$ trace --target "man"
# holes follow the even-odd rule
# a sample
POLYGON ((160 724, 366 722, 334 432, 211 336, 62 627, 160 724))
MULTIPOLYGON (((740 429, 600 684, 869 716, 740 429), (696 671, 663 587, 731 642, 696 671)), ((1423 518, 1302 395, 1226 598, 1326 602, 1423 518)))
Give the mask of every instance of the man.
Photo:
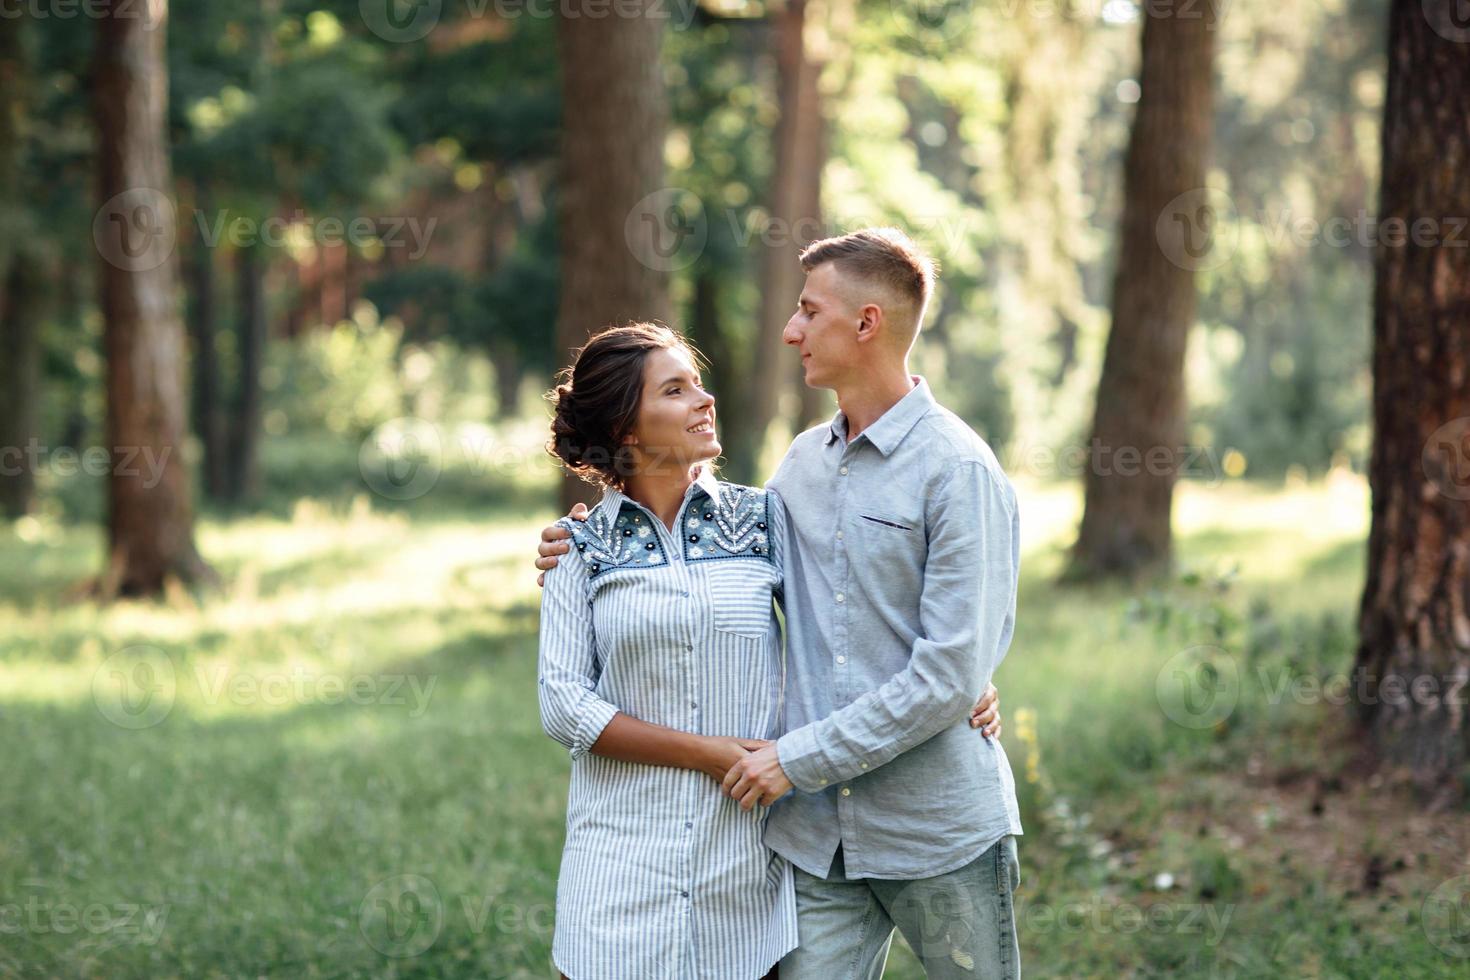
MULTIPOLYGON (((934 265, 905 235, 893 229, 871 229, 813 243, 800 257, 808 278, 783 340, 800 351, 807 385, 835 389, 840 409, 832 422, 799 434, 769 485, 786 505, 791 543, 784 560, 788 666, 784 736, 732 766, 723 785, 745 807, 773 804, 764 839, 795 866, 800 945, 780 962, 782 980, 880 978, 895 926, 902 931, 931 978, 1020 976, 1012 894, 1020 879, 1014 839, 1021 829, 1010 767, 998 739, 978 739, 959 719, 987 687, 1013 636, 1019 557, 1016 495, 989 446, 959 418, 936 403, 925 381, 909 374, 908 360, 933 288, 934 265)), ((543 564, 566 546, 542 544, 543 564)))

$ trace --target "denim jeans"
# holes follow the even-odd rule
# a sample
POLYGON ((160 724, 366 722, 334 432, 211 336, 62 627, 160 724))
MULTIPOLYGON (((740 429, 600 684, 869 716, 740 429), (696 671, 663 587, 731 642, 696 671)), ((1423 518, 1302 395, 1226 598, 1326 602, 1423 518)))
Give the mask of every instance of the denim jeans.
POLYGON ((1018 944, 1012 897, 1020 879, 1015 837, 1007 835, 966 866, 934 877, 909 880, 845 879, 841 846, 824 880, 795 868, 799 946, 780 961, 780 980, 880 980, 895 927, 901 932, 922 963, 929 980, 1013 980, 1020 976, 1018 944))

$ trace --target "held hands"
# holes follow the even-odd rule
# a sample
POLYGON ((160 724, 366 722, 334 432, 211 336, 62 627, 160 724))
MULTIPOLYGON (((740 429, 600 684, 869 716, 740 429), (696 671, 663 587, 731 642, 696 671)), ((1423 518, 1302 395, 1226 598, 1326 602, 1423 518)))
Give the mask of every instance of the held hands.
POLYGON ((767 742, 764 746, 738 760, 724 776, 723 785, 725 794, 738 801, 743 810, 750 810, 758 803, 767 807, 794 788, 780 764, 775 742, 767 742))
POLYGON ((718 736, 703 737, 704 749, 701 770, 718 782, 724 780, 730 769, 738 762, 750 754, 766 746, 774 743, 761 739, 748 739, 718 736))
MULTIPOLYGON (((558 556, 566 554, 570 551, 570 533, 564 529, 553 524, 543 529, 535 566, 542 571, 537 577, 538 586, 544 587, 544 572, 558 566, 558 556)), ((586 521, 590 512, 584 503, 577 502, 567 516, 573 520, 586 521)))
MULTIPOLYGON (((736 756, 724 776, 722 785, 726 794, 739 802, 742 809, 748 811, 758 804, 768 807, 794 788, 779 761, 776 744, 770 741, 725 739, 739 744, 741 754, 736 756)), ((998 738, 1002 730, 998 690, 991 683, 970 713, 971 728, 979 728, 987 738, 998 738)))

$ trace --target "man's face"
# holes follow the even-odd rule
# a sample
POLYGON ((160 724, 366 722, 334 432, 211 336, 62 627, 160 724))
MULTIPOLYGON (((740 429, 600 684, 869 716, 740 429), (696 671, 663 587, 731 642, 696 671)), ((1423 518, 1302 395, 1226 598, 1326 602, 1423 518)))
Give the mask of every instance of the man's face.
POLYGON ((853 287, 835 263, 829 262, 809 271, 795 312, 783 330, 783 341, 798 350, 802 358, 806 385, 817 388, 833 388, 860 368, 865 354, 857 340, 862 307, 852 299, 853 287))

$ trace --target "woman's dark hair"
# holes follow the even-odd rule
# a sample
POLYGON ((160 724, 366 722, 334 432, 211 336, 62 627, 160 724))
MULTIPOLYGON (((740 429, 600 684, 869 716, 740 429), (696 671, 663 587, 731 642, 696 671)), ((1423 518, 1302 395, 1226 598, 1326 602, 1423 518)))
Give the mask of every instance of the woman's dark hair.
POLYGON ((677 350, 686 353, 696 365, 702 365, 702 356, 684 337, 665 326, 643 322, 602 330, 577 352, 574 364, 560 372, 561 381, 547 396, 555 406, 547 450, 572 472, 590 483, 621 489, 632 472, 632 453, 622 442, 636 425, 643 388, 645 363, 652 350, 677 350))

